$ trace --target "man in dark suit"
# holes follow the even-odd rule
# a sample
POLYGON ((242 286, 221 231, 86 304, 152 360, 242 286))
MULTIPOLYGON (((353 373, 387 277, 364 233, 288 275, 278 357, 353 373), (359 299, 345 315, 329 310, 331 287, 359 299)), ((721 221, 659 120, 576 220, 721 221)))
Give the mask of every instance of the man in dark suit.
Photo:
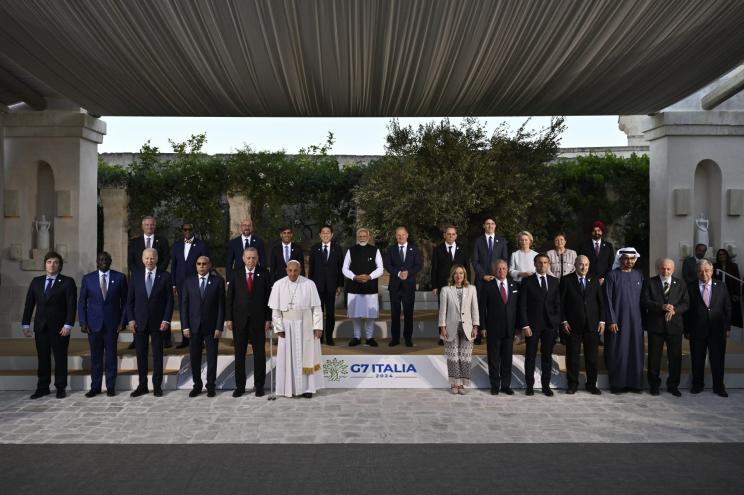
POLYGON ((255 394, 259 397, 264 396, 264 389, 266 368, 265 351, 265 334, 271 327, 272 314, 268 304, 271 287, 270 274, 258 265, 258 252, 256 248, 246 248, 242 259, 243 269, 233 271, 232 279, 228 285, 225 308, 225 327, 233 332, 235 364, 235 378, 236 386, 232 397, 241 397, 245 392, 246 379, 245 362, 248 342, 250 337, 254 359, 254 376, 255 394))
MULTIPOLYGON (((452 264, 459 264, 465 267, 467 275, 469 267, 469 261, 466 251, 461 245, 456 242, 458 236, 456 227, 449 225, 445 227, 443 234, 444 242, 438 245, 433 249, 431 263, 431 281, 433 294, 438 297, 440 289, 447 286, 449 281, 449 274, 452 264)), ((443 341, 440 337, 438 345, 443 345, 443 341)))
POLYGON ((407 347, 413 347, 413 315, 415 299, 416 281, 416 274, 421 270, 422 264, 421 254, 416 246, 408 241, 409 234, 406 227, 398 226, 395 236, 397 243, 387 249, 383 258, 383 265, 390 275, 388 286, 391 308, 391 336, 390 347, 400 344, 400 325, 401 303, 403 308, 404 324, 404 340, 407 347))
POLYGON ((731 302, 726 286, 720 281, 712 280, 713 270, 712 264, 706 260, 702 260, 697 264, 698 280, 688 286, 690 305, 689 309, 685 314, 684 332, 686 337, 690 339, 690 345, 692 368, 692 385, 690 392, 694 394, 702 392, 704 388, 704 375, 706 354, 709 354, 709 358, 713 384, 713 392, 722 397, 728 397, 724 382, 726 340, 730 333, 731 309, 731 302))
POLYGON ((612 268, 615 258, 615 253, 612 244, 602 239, 605 231, 605 224, 598 220, 593 222, 591 238, 583 242, 579 247, 577 254, 587 256, 589 263, 589 275, 598 279, 600 286, 604 285, 604 279, 606 275, 612 268))
POLYGON ((162 397, 163 363, 163 343, 165 333, 170 332, 170 326, 173 309, 173 297, 171 277, 169 273, 157 267, 159 253, 153 248, 146 248, 142 254, 143 269, 133 271, 129 285, 127 302, 128 328, 134 333, 139 379, 139 386, 131 393, 131 397, 137 397, 148 393, 148 345, 152 344, 153 370, 152 380, 155 397, 162 397))
POLYGON ((535 365, 538 343, 540 344, 541 360, 541 382, 543 394, 547 396, 553 395, 550 385, 552 369, 552 354, 557 329, 560 322, 560 299, 559 280, 548 274, 549 262, 548 256, 544 254, 538 254, 535 258, 535 273, 521 282, 519 297, 519 317, 526 341, 525 364, 526 395, 533 395, 535 365))
MULTIPOLYGON (((505 238, 495 235, 496 225, 495 217, 488 216, 484 219, 483 228, 485 233, 474 240, 473 247, 473 253, 471 259, 475 273, 475 282, 477 291, 480 295, 483 283, 490 282, 495 279, 491 272, 493 264, 496 260, 501 259, 508 262, 509 257, 508 248, 508 244, 505 238)), ((482 343, 480 334, 474 339, 474 344, 479 345, 482 343)))
POLYGON ((214 273, 210 273, 211 265, 210 259, 206 256, 199 256, 195 262, 197 274, 187 277, 183 283, 181 293, 181 322, 185 336, 190 339, 190 360, 194 386, 188 397, 195 397, 201 394, 203 386, 201 372, 202 347, 206 344, 207 360, 207 382, 206 386, 208 397, 215 397, 216 372, 219 340, 222 334, 225 311, 225 286, 223 278, 214 273))
POLYGON ((82 333, 87 334, 91 353, 91 387, 85 396, 91 398, 101 393, 104 359, 105 354, 106 387, 108 396, 116 396, 115 387, 118 361, 117 352, 118 335, 127 323, 126 306, 128 291, 127 280, 124 274, 110 269, 112 258, 108 252, 100 252, 97 257, 97 270, 87 274, 82 278, 78 307, 79 321, 82 333))
POLYGON ((495 260, 492 274, 496 277, 490 282, 485 282, 482 287, 482 294, 480 298, 482 302, 481 311, 482 334, 487 340, 488 371, 492 396, 503 392, 509 395, 515 394, 511 388, 514 334, 517 327, 517 320, 519 293, 519 286, 508 278, 508 264, 503 260, 495 260))
POLYGON ((586 374, 586 390, 595 395, 600 395, 601 391, 597 388, 597 380, 598 370, 597 366, 599 337, 604 331, 605 323, 602 319, 604 314, 604 294, 596 277, 589 275, 590 262, 585 255, 578 255, 575 264, 576 272, 564 276, 560 281, 561 315, 561 331, 565 334, 568 394, 574 394, 578 387, 581 349, 583 345, 586 374))
MULTIPOLYGON (((197 272, 196 261, 200 256, 209 256, 209 250, 206 242, 199 240, 194 237, 194 232, 193 225, 189 223, 182 224, 183 238, 184 239, 174 242, 172 254, 171 274, 173 281, 174 299, 179 302, 183 286, 184 281, 189 277, 195 276, 197 272)), ((183 326, 182 328, 182 341, 176 348, 184 348, 189 346, 189 339, 183 333, 183 326)))
POLYGON ((641 305, 645 312, 644 318, 648 339, 648 381, 651 395, 658 395, 661 382, 660 375, 660 367, 663 348, 666 342, 669 374, 667 381, 667 390, 674 396, 681 397, 678 387, 680 382, 682 355, 682 338, 684 327, 683 314, 689 309, 689 295, 686 284, 681 280, 673 276, 675 265, 672 259, 661 259, 657 264, 657 276, 645 280, 641 295, 641 305))
POLYGON ((253 226, 251 218, 246 218, 241 223, 241 235, 233 239, 229 242, 227 251, 226 274, 226 283, 229 284, 232 279, 233 270, 239 272, 242 279, 243 267, 244 269, 243 258, 244 250, 250 247, 256 248, 258 255, 258 260, 257 265, 265 269, 268 267, 264 244, 263 240, 253 234, 253 226))
MULTIPOLYGON (((335 305, 336 297, 341 294, 344 281, 342 270, 344 255, 342 248, 338 243, 332 241, 333 237, 333 228, 329 225, 324 225, 320 230, 319 235, 321 242, 312 246, 309 257, 309 277, 315 284, 318 291, 325 319, 325 343, 331 346, 335 345, 333 334, 335 327, 335 305)), ((323 337, 320 342, 323 343, 323 337)))
POLYGON ((697 263, 704 258, 707 251, 707 245, 705 244, 699 243, 695 245, 694 251, 694 255, 685 258, 682 268, 682 277, 686 285, 696 282, 698 278, 697 273, 697 263))
MULTIPOLYGON (((131 276, 135 271, 144 272, 144 266, 142 260, 142 255, 145 248, 152 248, 156 250, 158 255, 157 268, 161 271, 166 271, 169 265, 170 253, 169 244, 166 238, 155 235, 156 221, 152 216, 143 217, 142 224, 143 235, 134 238, 130 240, 128 248, 128 268, 131 281, 131 276)), ((165 335, 164 346, 168 348, 172 346, 172 342, 170 332, 165 335)), ((133 341, 128 348, 135 349, 135 342, 133 341)))
POLYGON ((289 260, 294 259, 300 263, 300 274, 304 277, 304 254, 302 248, 299 244, 292 242, 293 238, 293 231, 288 226, 284 226, 279 229, 281 242, 272 247, 270 256, 269 267, 273 282, 286 276, 286 267, 289 260))
POLYGON ((45 275, 36 277, 32 280, 27 293, 22 319, 22 330, 26 337, 35 336, 38 364, 36 391, 29 398, 34 399, 50 394, 51 372, 51 356, 54 355, 55 367, 54 372, 55 376, 56 398, 66 397, 67 375, 67 353, 71 330, 75 322, 77 288, 74 280, 61 274, 63 263, 62 256, 55 252, 49 252, 44 257, 45 275), (31 318, 33 314, 34 318, 33 332, 31 328, 31 318))

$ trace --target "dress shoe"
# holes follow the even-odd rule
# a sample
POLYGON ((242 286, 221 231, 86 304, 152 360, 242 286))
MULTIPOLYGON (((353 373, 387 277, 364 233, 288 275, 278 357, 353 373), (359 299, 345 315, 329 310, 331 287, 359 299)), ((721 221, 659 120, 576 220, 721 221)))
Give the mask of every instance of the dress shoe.
POLYGON ((360 345, 361 343, 360 339, 356 338, 352 338, 349 342, 348 346, 352 347, 360 345))
POLYGON ((265 394, 264 388, 262 387, 258 388, 256 388, 255 392, 255 396, 258 397, 263 397, 265 394))
POLYGON ((147 387, 143 387, 139 386, 129 395, 132 397, 138 397, 149 393, 149 391, 147 387))
POLYGON ((333 338, 329 338, 327 339, 326 340, 326 345, 331 346, 335 346, 335 340, 333 338))
POLYGON ((514 391, 509 387, 501 387, 500 391, 506 394, 507 395, 514 395, 514 391))
POLYGON ((302 397, 305 398, 309 399, 313 397, 313 394, 308 392, 302 394, 302 397))
POLYGON ((669 388, 668 391, 670 393, 674 396, 677 397, 681 397, 682 394, 681 393, 677 388, 669 388))
POLYGON ((127 349, 130 350, 132 350, 136 348, 136 345, 134 340, 128 345, 127 349))
POLYGON ((243 389, 235 389, 232 394, 233 397, 238 398, 236 397, 241 397, 245 392, 245 390, 243 389))
POLYGON ((550 397, 554 395, 554 392, 549 388, 544 388, 543 387, 542 392, 545 396, 550 397))
POLYGON ((215 389, 211 388, 208 388, 207 391, 207 396, 210 397, 215 397, 216 395, 215 389))
POLYGON ((378 347, 378 344, 373 337, 368 339, 367 338, 365 344, 371 347, 378 347))
POLYGON ((161 397, 163 396, 163 392, 161 387, 154 387, 154 396, 157 397, 161 397))
POLYGON ((480 345, 482 344, 482 340, 481 336, 477 336, 473 341, 473 344, 476 345, 480 345))
POLYGON ((720 397, 726 398, 729 396, 726 390, 724 389, 720 389, 714 392, 714 393, 720 397))
POLYGON ((442 340, 441 337, 438 341, 438 345, 441 346, 445 345, 444 344, 443 338, 442 340))
POLYGON ((703 391, 703 387, 693 387, 690 389, 690 393, 693 394, 698 394, 702 392, 703 391))
POLYGON ((106 393, 107 396, 109 397, 113 397, 117 395, 115 389, 108 389, 106 393))
POLYGON ((576 393, 577 389, 571 387, 566 390, 566 394, 572 395, 576 393))
POLYGON ((529 386, 528 386, 525 391, 525 395, 528 396, 532 396, 534 395, 534 391, 533 387, 529 386))
POLYGON ((187 341, 181 341, 176 347, 177 349, 181 349, 189 347, 189 342, 187 341))
POLYGON ((30 397, 30 399, 37 399, 39 398, 50 394, 50 389, 45 389, 47 390, 36 390, 30 397))
POLYGON ((414 345, 412 341, 406 341, 405 344, 406 347, 414 347, 414 345))
POLYGON ((587 391, 592 394, 595 395, 601 395, 602 392, 596 387, 590 387, 592 388, 587 388, 587 391))
POLYGON ((201 386, 197 387, 195 386, 189 393, 189 397, 191 397, 191 398, 199 396, 202 392, 202 388, 201 386))
POLYGON ((56 398, 60 399, 65 398, 67 394, 66 393, 65 389, 61 388, 56 390, 56 398))
POLYGON ((499 395, 500 390, 497 388, 491 388, 490 393, 491 391, 491 395, 499 395))
POLYGON ((659 396, 660 394, 659 388, 658 388, 655 387, 650 389, 650 394, 653 396, 659 396))
POLYGON ((388 347, 394 347, 399 345, 401 343, 397 340, 391 340, 388 345, 390 346, 388 347))
POLYGON ((99 389, 99 391, 93 390, 89 390, 85 395, 86 398, 91 398, 101 393, 99 389))

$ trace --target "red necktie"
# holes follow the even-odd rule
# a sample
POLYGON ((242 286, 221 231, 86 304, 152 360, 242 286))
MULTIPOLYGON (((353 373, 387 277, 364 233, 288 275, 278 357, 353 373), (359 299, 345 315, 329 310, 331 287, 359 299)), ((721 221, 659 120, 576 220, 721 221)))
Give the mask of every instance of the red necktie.
POLYGON ((248 295, 252 297, 253 289, 253 273, 248 271, 247 276, 247 287, 248 295))
POLYGON ((500 292, 502 300, 504 304, 507 304, 507 295, 505 287, 504 282, 501 282, 500 285, 500 292))

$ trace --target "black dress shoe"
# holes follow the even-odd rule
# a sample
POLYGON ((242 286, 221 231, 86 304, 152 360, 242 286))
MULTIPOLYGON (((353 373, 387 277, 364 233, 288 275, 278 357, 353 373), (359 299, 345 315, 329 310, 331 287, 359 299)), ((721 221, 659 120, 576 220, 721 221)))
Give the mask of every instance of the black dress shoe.
POLYGON ((48 389, 46 390, 36 390, 30 397, 30 399, 37 399, 39 398, 50 394, 50 390, 48 389))
POLYGON ((262 387, 258 388, 256 388, 255 392, 255 396, 258 397, 263 397, 265 394, 264 388, 262 387))
POLYGON ((592 388, 587 388, 587 391, 592 394, 595 395, 601 395, 602 392, 596 387, 590 387, 592 388))
POLYGON ((677 397, 681 397, 682 394, 681 393, 677 388, 669 388, 668 391, 670 393, 674 396, 677 397))
POLYGON ((189 347, 189 342, 187 341, 183 341, 176 346, 177 349, 181 349, 189 347))
POLYGON ((352 338, 349 342, 348 346, 352 347, 360 345, 361 343, 360 339, 354 338, 352 338))
POLYGON ((406 347, 413 347, 414 345, 412 341, 406 341, 405 344, 406 347))
POLYGON ((326 340, 326 345, 331 346, 335 346, 335 340, 333 338, 329 338, 327 339, 326 340))
POLYGON ((143 387, 139 386, 129 395, 132 397, 138 397, 149 393, 149 391, 147 387, 143 387))
POLYGON ((65 389, 64 389, 61 388, 56 390, 56 398, 60 399, 65 398, 67 394, 66 393, 65 389))
POLYGON ((132 350, 136 348, 136 345, 134 340, 128 345, 127 349, 132 350))
POLYGON ((189 393, 189 397, 191 397, 191 398, 199 396, 202 392, 202 388, 201 386, 197 387, 195 386, 189 393))
POLYGON ((305 398, 309 399, 313 397, 313 394, 308 392, 302 394, 302 397, 305 398))
POLYGON ((442 340, 441 337, 438 341, 438 345, 441 346, 445 345, 444 344, 443 338, 442 340))
POLYGON ((491 388, 490 393, 491 391, 491 395, 499 395, 500 390, 497 388, 491 388))
POLYGON ((163 392, 161 387, 154 387, 154 396, 157 397, 161 397, 163 396, 163 392))
POLYGON ((577 389, 571 387, 566 390, 566 394, 567 394, 571 395, 576 393, 577 389))
POLYGON ((721 389, 714 392, 714 393, 720 397, 726 398, 729 396, 726 390, 725 389, 721 389))
POLYGON ((245 392, 245 390, 243 389, 235 389, 232 394, 233 397, 238 398, 236 397, 241 397, 245 392))
POLYGON ((85 395, 86 398, 91 398, 101 393, 99 389, 99 391, 93 390, 89 390, 85 395))
POLYGON ((650 389, 650 394, 653 396, 659 396, 660 394, 660 389, 655 387, 650 389))
POLYGON ((401 343, 397 340, 391 340, 388 345, 390 347, 394 347, 399 345, 401 343))
POLYGON ((543 387, 542 392, 545 396, 550 397, 554 395, 554 392, 549 388, 544 388, 543 387))
POLYGON ((209 388, 207 390, 207 396, 210 397, 215 397, 216 395, 215 389, 209 388))
POLYGON ((514 395, 514 391, 509 387, 501 387, 500 391, 506 394, 507 395, 514 395))
POLYGON ((108 389, 106 393, 107 396, 109 397, 113 397, 117 395, 115 389, 108 389))
POLYGON ((534 395, 534 391, 533 387, 527 387, 525 391, 525 395, 528 396, 532 396, 534 395))
POLYGON ((378 347, 378 344, 373 337, 368 339, 367 338, 365 344, 371 347, 378 347))
POLYGON ((690 389, 690 393, 693 394, 698 394, 702 392, 704 388, 700 387, 693 387, 690 389))

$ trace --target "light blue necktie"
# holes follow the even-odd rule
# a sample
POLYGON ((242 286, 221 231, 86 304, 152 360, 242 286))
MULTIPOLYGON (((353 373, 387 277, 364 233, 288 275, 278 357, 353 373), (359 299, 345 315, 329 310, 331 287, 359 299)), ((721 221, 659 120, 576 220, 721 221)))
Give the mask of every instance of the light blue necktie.
POLYGON ((146 282, 146 290, 148 298, 150 297, 153 286, 152 273, 151 271, 148 271, 148 274, 146 282))
POLYGON ((289 246, 285 245, 284 248, 284 257, 285 265, 288 263, 290 255, 289 254, 289 246))

